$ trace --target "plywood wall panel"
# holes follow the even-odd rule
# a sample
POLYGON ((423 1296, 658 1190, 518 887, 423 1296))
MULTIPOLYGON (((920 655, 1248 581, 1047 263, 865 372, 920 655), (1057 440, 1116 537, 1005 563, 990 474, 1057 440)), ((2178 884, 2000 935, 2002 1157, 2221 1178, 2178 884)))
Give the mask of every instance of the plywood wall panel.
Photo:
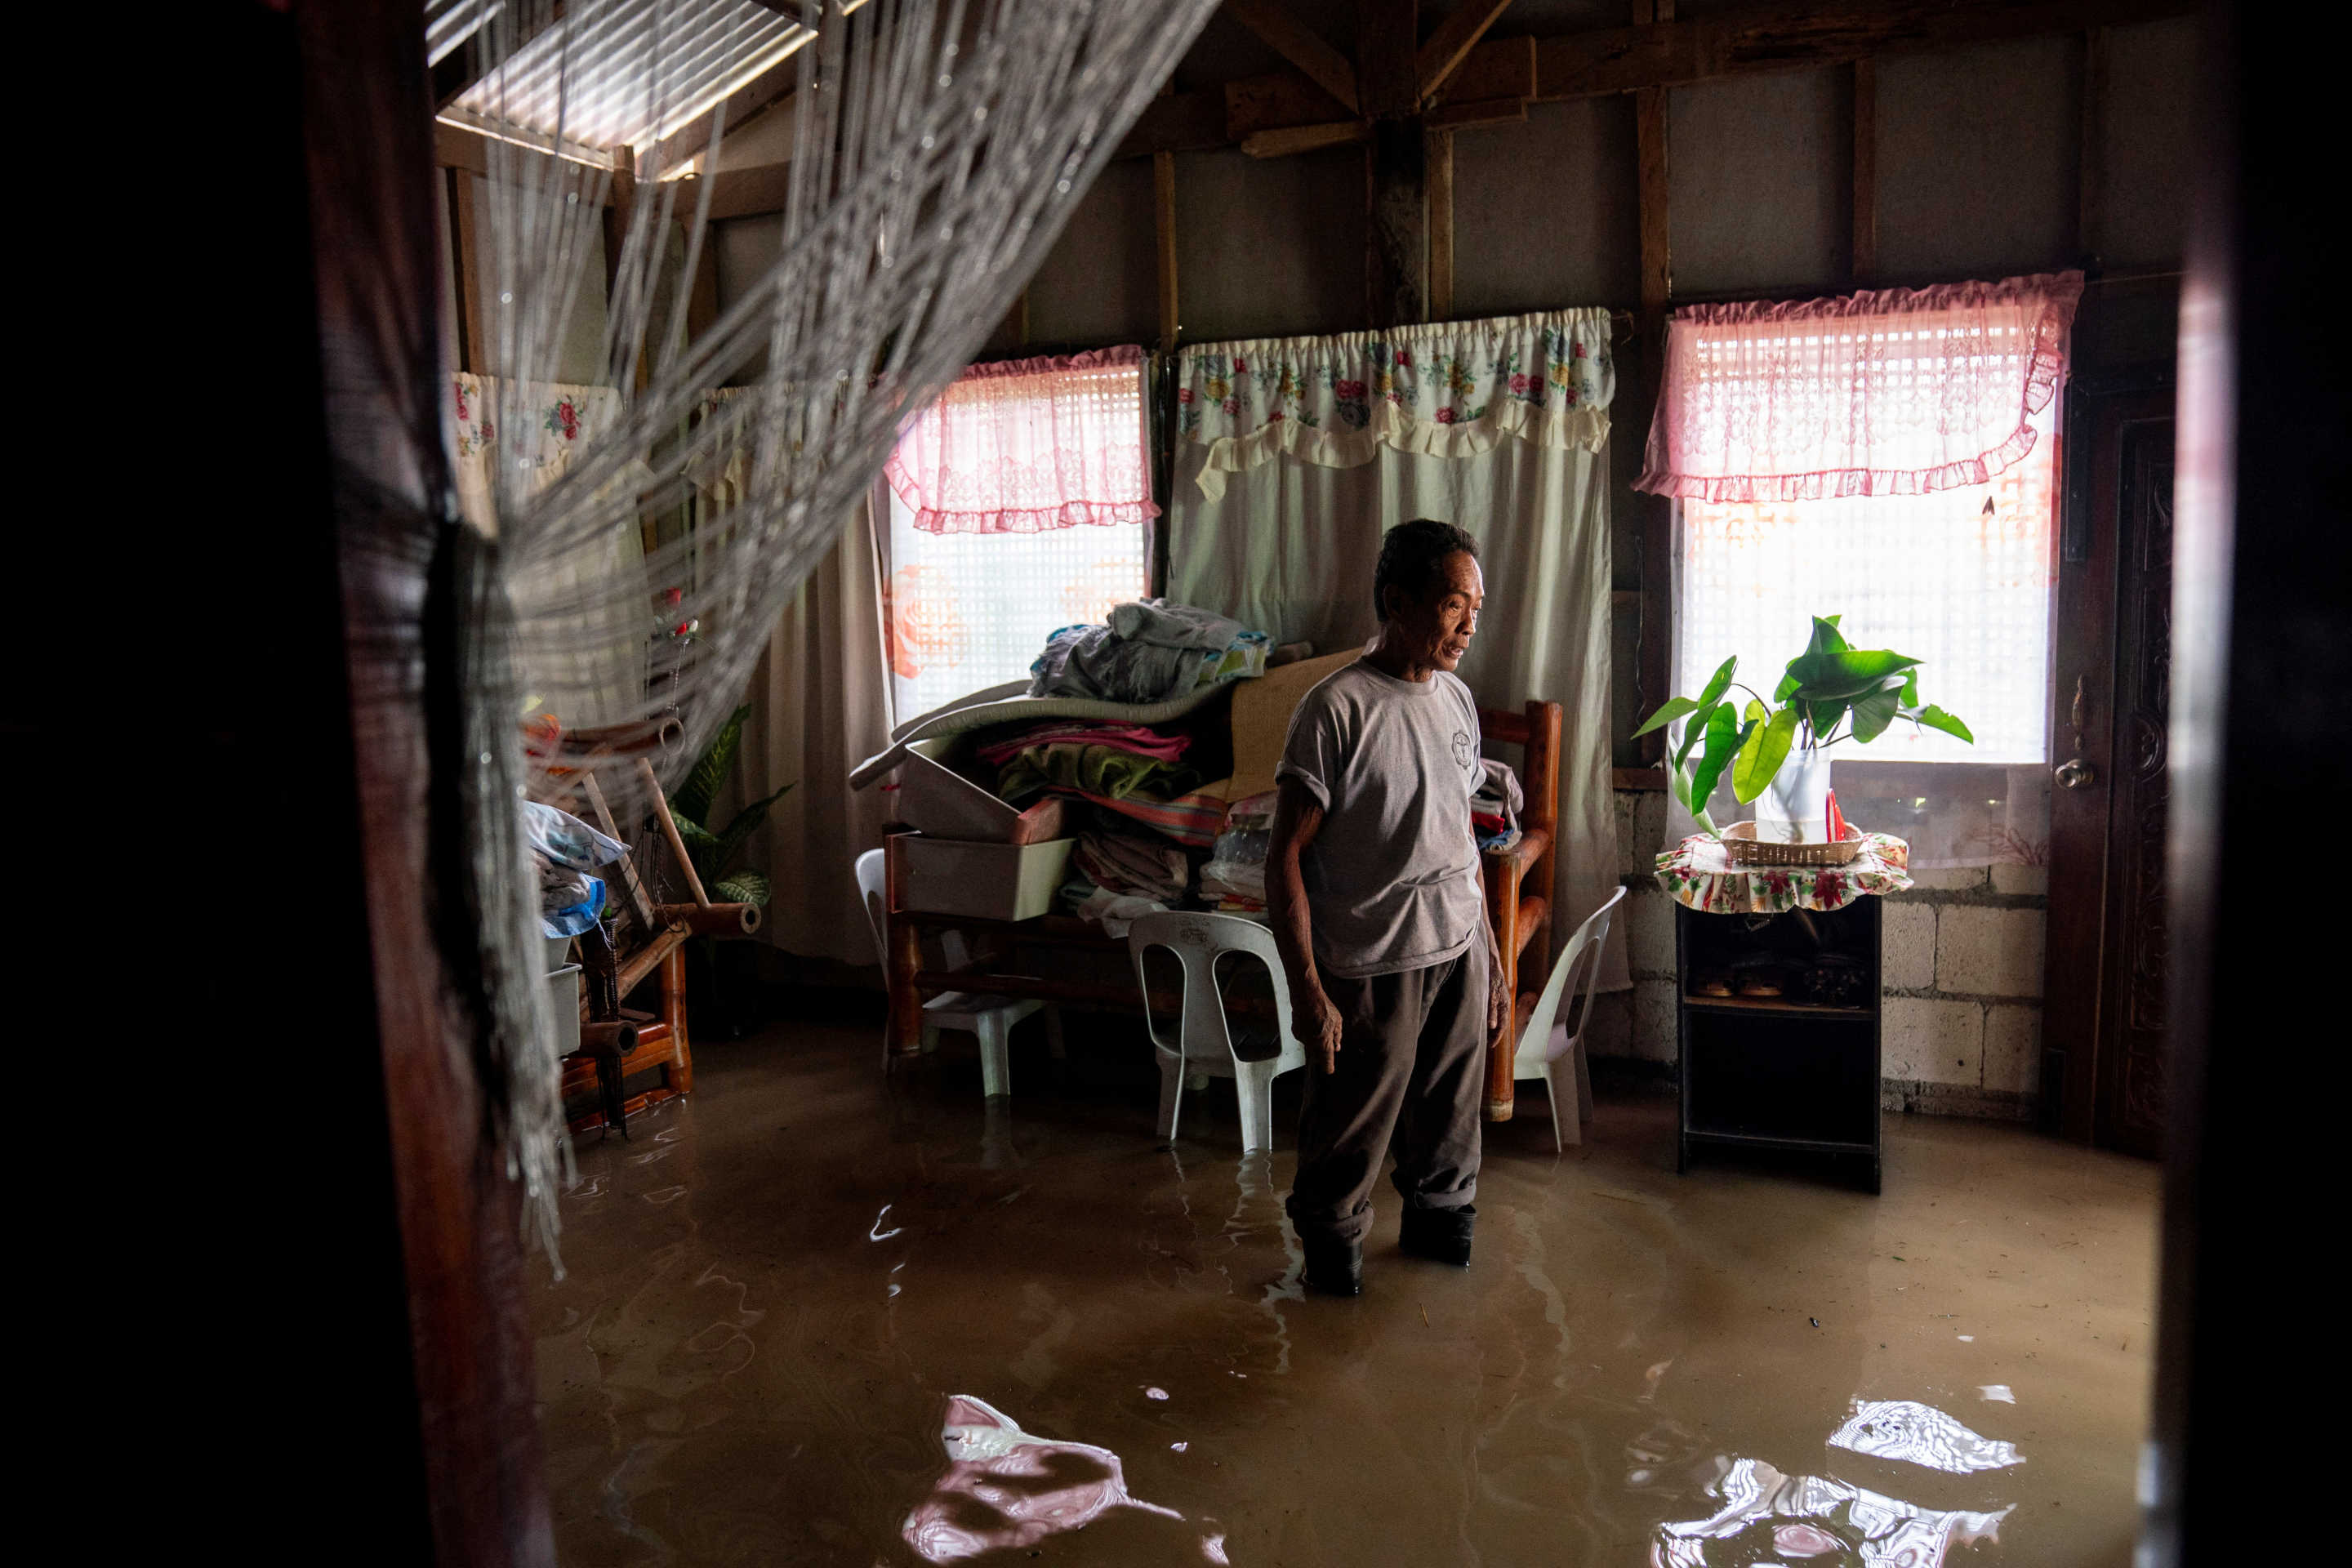
POLYGON ((1531 104, 1527 123, 1457 132, 1454 138, 1455 253, 1454 318, 1465 319, 1583 305, 1630 306, 1638 291, 1638 216, 1631 96, 1531 104))
POLYGON ((1156 341, 1157 289, 1152 163, 1144 158, 1109 163, 1085 195, 1029 285, 1031 342, 1058 346, 1129 342, 1149 345, 1156 341))
POLYGON ((2082 43, 2077 37, 2048 37, 1880 60, 1877 71, 1879 273, 1889 279, 1995 275, 2015 267, 2042 270, 2070 264, 2075 254, 2082 43))
POLYGON ((1176 171, 1179 266, 1183 333, 1188 342, 1356 331, 1364 327, 1365 181, 1362 149, 1348 146, 1263 161, 1232 150, 1178 155, 1176 171))
POLYGON ((2103 197, 2092 223, 2091 246, 2109 268, 2175 266, 2180 260, 2188 216, 2189 182, 2194 121, 2197 27, 2194 18, 2186 18, 2107 30, 2107 89, 2098 120, 2105 170, 2103 197))
POLYGON ((1669 150, 1672 282, 1676 298, 1760 289, 1829 291, 1840 282, 1847 218, 1844 188, 1847 164, 1842 71, 1825 68, 1723 79, 1672 90, 1669 120, 1669 150))

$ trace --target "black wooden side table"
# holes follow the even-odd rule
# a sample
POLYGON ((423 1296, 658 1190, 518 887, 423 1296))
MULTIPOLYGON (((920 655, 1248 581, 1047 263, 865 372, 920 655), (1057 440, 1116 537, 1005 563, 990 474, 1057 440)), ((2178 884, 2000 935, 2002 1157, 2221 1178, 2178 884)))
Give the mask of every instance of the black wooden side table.
POLYGON ((1677 903, 1680 1114, 1677 1170, 1686 1170, 1694 1149, 1727 1147, 1835 1157, 1857 1173, 1866 1167, 1869 1192, 1881 1186, 1881 912, 1879 898, 1864 895, 1838 910, 1760 915, 1702 913, 1677 903), (1769 997, 1737 994, 1744 983, 1758 978, 1781 994, 1769 997), (1734 995, 1703 994, 1710 979, 1727 984, 1734 995))

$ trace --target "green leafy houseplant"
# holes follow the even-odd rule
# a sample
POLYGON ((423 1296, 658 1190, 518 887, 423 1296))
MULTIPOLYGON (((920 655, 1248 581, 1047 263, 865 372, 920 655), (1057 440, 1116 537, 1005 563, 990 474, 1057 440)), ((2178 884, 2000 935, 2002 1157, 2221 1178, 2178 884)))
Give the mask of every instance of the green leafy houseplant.
POLYGON ((729 774, 750 709, 748 705, 737 708, 670 799, 671 812, 699 879, 713 902, 747 903, 765 908, 772 895, 769 879, 755 870, 734 868, 749 837, 765 820, 774 802, 793 786, 790 783, 737 812, 722 829, 713 832, 708 825, 709 813, 729 774))
POLYGON ((1727 694, 1735 688, 1736 655, 1717 668, 1698 698, 1672 697, 1633 731, 1636 737, 1686 717, 1689 721, 1670 760, 1669 775, 1676 798, 1708 834, 1721 836, 1705 808, 1727 767, 1738 802, 1751 803, 1767 790, 1792 750, 1813 751, 1846 739, 1867 745, 1900 718, 1974 743, 1967 724, 1937 706, 1919 702, 1916 659, 1890 651, 1850 648, 1832 616, 1813 618, 1811 637, 1805 650, 1790 660, 1769 703, 1749 687, 1737 686, 1751 699, 1742 710, 1727 694))

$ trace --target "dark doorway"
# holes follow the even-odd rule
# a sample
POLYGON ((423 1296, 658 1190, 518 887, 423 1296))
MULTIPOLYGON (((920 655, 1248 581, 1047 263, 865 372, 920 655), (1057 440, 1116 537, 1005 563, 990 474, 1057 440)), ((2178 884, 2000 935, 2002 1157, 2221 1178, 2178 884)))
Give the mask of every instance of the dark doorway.
POLYGON ((2063 1136, 2153 1158, 2161 1153, 2168 1098, 2166 1068, 2168 955, 2166 875, 2170 688, 2174 397, 2169 383, 2076 386, 2070 397, 2066 487, 2057 591, 2051 875, 2045 980, 2043 1102, 2047 1122, 2063 1136))

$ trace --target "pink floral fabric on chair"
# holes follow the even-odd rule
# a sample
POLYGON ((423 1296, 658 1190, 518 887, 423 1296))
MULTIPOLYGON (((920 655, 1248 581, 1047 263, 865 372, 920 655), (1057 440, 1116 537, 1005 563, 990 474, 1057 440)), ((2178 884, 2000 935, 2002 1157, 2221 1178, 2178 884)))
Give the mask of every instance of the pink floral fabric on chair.
POLYGON ((1160 513, 1150 499, 1150 470, 1140 394, 1142 350, 1129 345, 1067 357, 1044 357, 974 365, 906 428, 885 469, 888 482, 925 533, 1033 533, 1086 524, 1139 523, 1160 513))
POLYGON ((1916 495, 1986 482, 2022 458, 2035 444, 2032 417, 2049 404, 2063 374, 2069 331, 2084 281, 2079 271, 1920 289, 1883 290, 1805 301, 1699 305, 1677 310, 1669 326, 1666 372, 1637 489, 1709 502, 1788 501, 1869 495, 1916 495))

